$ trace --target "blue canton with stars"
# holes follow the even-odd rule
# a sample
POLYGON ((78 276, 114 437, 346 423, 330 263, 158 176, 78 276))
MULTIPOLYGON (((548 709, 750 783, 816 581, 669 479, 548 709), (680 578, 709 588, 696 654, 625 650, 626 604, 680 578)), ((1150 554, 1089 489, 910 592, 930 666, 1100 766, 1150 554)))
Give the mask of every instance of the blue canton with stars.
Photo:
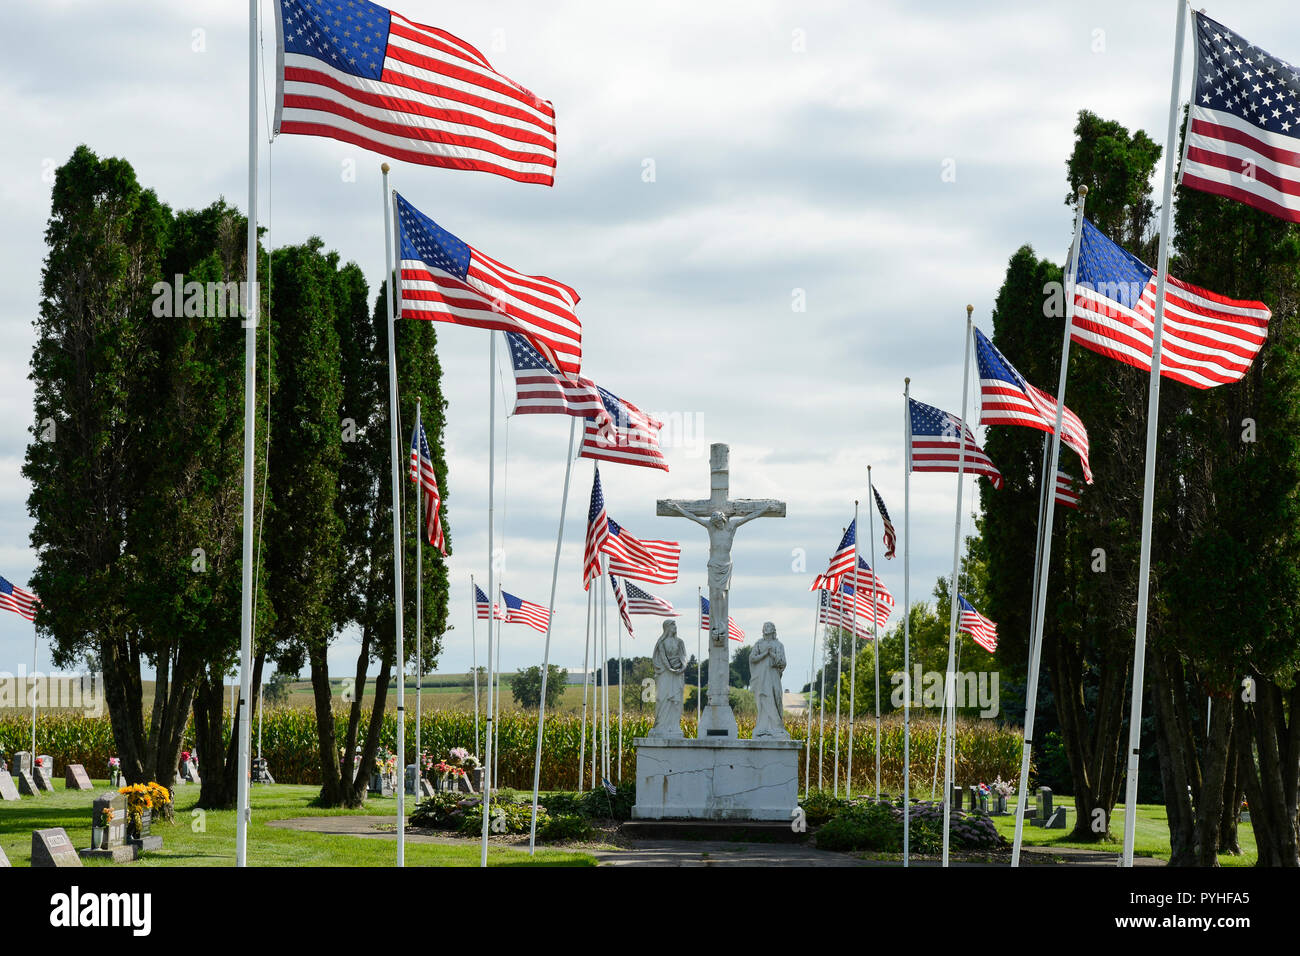
POLYGON ((1129 252, 1116 244, 1085 219, 1082 230, 1076 283, 1085 285, 1105 297, 1118 302, 1129 309, 1134 309, 1153 274, 1152 270, 1129 252))
POLYGON ((390 11, 367 0, 280 0, 284 52, 309 56, 322 60, 338 70, 369 79, 379 79, 382 75, 389 34, 390 11))
POLYGON ((599 476, 598 468, 596 468, 594 474, 594 479, 589 511, 589 523, 594 523, 599 515, 604 511, 605 507, 599 476))
POLYGON ((925 403, 909 398, 911 429, 912 435, 941 437, 951 441, 956 441, 958 436, 958 421, 957 417, 925 403))
POLYGON ((1194 93, 1196 106, 1228 112, 1260 129, 1300 139, 1300 71, 1287 62, 1269 54, 1222 25, 1200 13, 1194 13, 1197 60, 1194 93))
POLYGON ((525 337, 518 333, 506 332, 505 334, 509 347, 513 366, 516 371, 529 370, 541 370, 556 376, 560 375, 559 370, 545 360, 535 348, 529 344, 525 337))
POLYGON ((1020 374, 1005 358, 980 329, 975 328, 977 360, 981 379, 1005 381, 1022 389, 1026 388, 1026 383, 1020 374))
POLYGON ((448 232, 418 210, 398 194, 397 199, 400 247, 400 259, 405 260, 421 260, 428 266, 453 275, 462 280, 467 280, 471 255, 470 246, 448 232))

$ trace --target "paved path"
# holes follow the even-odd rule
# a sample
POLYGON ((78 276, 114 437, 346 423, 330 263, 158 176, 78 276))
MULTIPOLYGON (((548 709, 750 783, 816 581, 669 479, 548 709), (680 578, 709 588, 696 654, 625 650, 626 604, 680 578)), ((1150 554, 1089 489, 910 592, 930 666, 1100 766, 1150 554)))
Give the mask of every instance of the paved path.
MULTIPOLYGON (((674 867, 718 866, 871 867, 902 866, 898 862, 861 859, 850 854, 821 851, 807 845, 690 840, 638 840, 628 849, 578 849, 591 854, 603 866, 674 867)), ((345 815, 300 817, 268 822, 269 826, 300 831, 357 836, 375 839, 395 839, 396 833, 375 828, 395 822, 392 816, 345 815)), ((1022 862, 1028 865, 1063 865, 1095 867, 1116 867, 1119 853, 1079 849, 1034 847, 1022 848, 1022 862)), ((407 833, 407 842, 465 846, 466 839, 452 836, 407 833)), ((491 838, 494 845, 527 847, 527 837, 500 836, 491 838)), ((1165 866, 1160 859, 1136 857, 1133 864, 1140 867, 1165 866)), ((957 862, 954 867, 999 867, 1008 863, 957 862)), ((938 861, 915 861, 912 865, 922 867, 938 867, 938 861)))

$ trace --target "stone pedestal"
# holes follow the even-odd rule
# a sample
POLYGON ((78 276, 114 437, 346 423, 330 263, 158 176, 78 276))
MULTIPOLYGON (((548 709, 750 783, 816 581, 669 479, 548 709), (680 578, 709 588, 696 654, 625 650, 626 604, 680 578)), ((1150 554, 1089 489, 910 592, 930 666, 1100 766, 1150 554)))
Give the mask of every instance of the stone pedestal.
POLYGON ((637 801, 632 812, 633 819, 679 819, 755 821, 790 821, 798 799, 798 759, 803 746, 801 741, 768 739, 752 740, 721 737, 694 738, 637 738, 637 801))

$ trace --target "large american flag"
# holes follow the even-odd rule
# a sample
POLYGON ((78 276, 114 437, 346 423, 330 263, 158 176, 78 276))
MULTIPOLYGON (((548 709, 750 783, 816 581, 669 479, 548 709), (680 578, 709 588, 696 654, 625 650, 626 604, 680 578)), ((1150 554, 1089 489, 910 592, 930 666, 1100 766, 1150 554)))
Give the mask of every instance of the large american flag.
POLYGON ((6 579, 0 576, 0 609, 5 609, 15 612, 30 622, 34 620, 36 605, 40 603, 38 598, 32 593, 11 583, 6 579))
POLYGON ((679 542, 658 540, 642 539, 639 544, 654 558, 654 565, 625 561, 611 557, 609 564, 610 572, 626 578, 657 584, 672 584, 677 582, 681 549, 679 542))
POLYGON ((1080 503, 1080 492, 1074 488, 1074 479, 1065 472, 1057 469, 1054 495, 1055 503, 1078 510, 1080 503))
POLYGON ((502 590, 501 597, 504 607, 504 616, 503 620, 507 623, 515 623, 524 624, 542 633, 546 632, 550 617, 550 613, 545 606, 521 599, 502 590))
MULTIPOLYGON (((895 606, 895 599, 866 561, 859 557, 857 570, 846 575, 843 585, 844 592, 852 596, 856 591, 857 599, 857 615, 870 619, 873 604, 877 624, 882 627, 886 624, 895 606)), ((848 603, 852 606, 851 598, 848 603)))
MULTIPOLYGON (((488 607, 489 603, 486 595, 481 588, 475 585, 475 595, 476 615, 478 620, 487 620, 489 616, 488 607)), ((494 604, 492 608, 492 616, 497 620, 505 620, 499 605, 494 604)))
POLYGON ((612 518, 607 518, 608 532, 602 550, 611 557, 611 565, 615 559, 624 564, 651 571, 658 566, 653 554, 642 541, 627 531, 612 518))
POLYGON ((1184 162, 1180 182, 1187 187, 1234 199, 1288 221, 1300 221, 1300 90, 1300 70, 1252 44, 1239 35, 1201 13, 1194 13, 1196 64, 1184 162))
MULTIPOLYGON (((975 327, 976 350, 981 386, 981 425, 1021 425, 1052 433, 1055 426, 1057 403, 1054 397, 1030 384, 1026 380, 979 329, 975 327)), ((1087 432, 1080 419, 1067 406, 1062 411, 1061 441, 1079 454, 1086 482, 1093 482, 1088 459, 1089 446, 1087 432)))
POLYGON ((525 275, 480 252, 439 226, 400 195, 396 196, 400 269, 401 318, 439 321, 492 330, 513 331, 522 334, 550 364, 566 375, 578 375, 581 363, 581 325, 575 311, 580 296, 570 287, 548 277, 525 275))
MULTIPOLYGON (((710 604, 708 599, 701 596, 700 601, 700 627, 705 630, 710 630, 710 604)), ((745 638, 745 633, 729 614, 728 619, 728 638, 734 640, 742 642, 745 638)))
POLYGON ((589 508, 588 525, 584 551, 583 572, 584 590, 589 589, 591 582, 601 576, 600 554, 604 551, 609 535, 609 521, 606 510, 597 466, 594 472, 594 476, 589 508))
POLYGON ((279 0, 276 7, 278 57, 275 132, 331 137, 399 160, 417 164, 492 173, 518 181, 553 185, 556 162, 555 116, 553 106, 494 70, 484 56, 471 45, 442 30, 420 24, 365 0, 279 0))
POLYGON ((638 407, 603 388, 596 386, 608 417, 608 425, 613 428, 614 436, 611 441, 605 437, 606 423, 593 420, 587 422, 579 456, 611 462, 669 470, 659 446, 659 432, 663 423, 641 411, 638 407))
POLYGON ((622 583, 615 575, 609 574, 609 580, 617 602, 621 618, 629 635, 635 637, 631 620, 627 597, 622 583))
POLYGON ((625 590, 629 613, 633 615, 679 616, 679 612, 675 611, 671 603, 666 600, 650 594, 629 581, 623 581, 625 590))
POLYGON ((564 376, 533 347, 522 334, 506 331, 505 336, 508 344, 515 378, 516 396, 513 414, 562 414, 593 420, 598 433, 612 444, 617 438, 611 419, 595 383, 582 376, 564 376))
POLYGON ((883 541, 886 548, 885 559, 891 559, 895 557, 896 549, 896 535, 895 530, 882 498, 877 490, 873 486, 872 490, 884 527, 883 541))
POLYGON ((446 557, 445 540, 440 518, 440 509, 441 499, 430 449, 421 419, 417 418, 412 440, 410 458, 410 480, 419 486, 423 494, 425 505, 424 523, 427 530, 428 543, 437 548, 442 555, 446 557))
POLYGON ((1003 481, 1001 474, 976 441, 970 429, 956 416, 909 397, 911 442, 909 459, 911 472, 958 472, 960 448, 964 445, 964 473, 987 476, 995 488, 1001 488, 1003 481), (958 439, 959 433, 963 438, 959 447, 958 439))
POLYGON ((853 587, 844 583, 838 591, 822 591, 819 597, 819 622, 846 630, 850 630, 859 638, 868 640, 873 639, 873 631, 868 619, 854 616, 852 602, 853 587))
MULTIPOLYGON (((1156 273, 1085 220, 1082 230, 1071 340, 1096 352, 1150 372, 1154 332, 1156 273)), ((1271 312, 1262 302, 1230 299, 1180 281, 1171 275, 1167 277, 1165 313, 1162 326, 1161 376, 1203 389, 1240 380, 1265 342, 1271 312)))
POLYGON ((997 644, 997 633, 996 624, 978 612, 964 597, 959 594, 958 630, 970 634, 975 641, 990 652, 995 652, 997 644))
POLYGON ((856 517, 844 532, 836 552, 830 560, 827 572, 816 575, 809 590, 835 590, 841 582, 845 574, 852 570, 856 546, 856 517))

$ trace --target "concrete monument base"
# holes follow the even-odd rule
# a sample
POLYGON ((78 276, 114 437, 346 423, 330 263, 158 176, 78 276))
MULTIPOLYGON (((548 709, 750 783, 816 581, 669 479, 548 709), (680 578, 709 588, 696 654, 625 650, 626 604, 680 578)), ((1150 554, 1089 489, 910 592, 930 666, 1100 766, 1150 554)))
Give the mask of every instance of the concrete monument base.
POLYGON ((798 760, 803 744, 796 740, 706 738, 637 738, 637 801, 632 811, 632 819, 669 819, 789 821, 797 804, 798 760))

